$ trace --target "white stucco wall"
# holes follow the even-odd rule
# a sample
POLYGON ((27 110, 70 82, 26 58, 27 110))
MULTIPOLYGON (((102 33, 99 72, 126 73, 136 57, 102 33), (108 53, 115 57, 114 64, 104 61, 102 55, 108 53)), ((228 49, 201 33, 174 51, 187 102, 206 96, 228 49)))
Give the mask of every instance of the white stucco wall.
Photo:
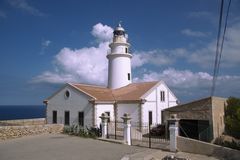
POLYGON ((137 104, 133 103, 135 104, 117 104, 117 120, 121 122, 123 121, 121 117, 123 117, 124 113, 126 113, 130 114, 131 118, 132 118, 131 121, 134 122, 139 122, 140 119, 139 118, 140 113, 139 108, 139 104, 135 103, 137 104))
POLYGON ((108 71, 108 87, 114 89, 122 87, 127 85, 131 83, 132 82, 131 67, 131 55, 129 54, 110 54, 107 56, 109 60, 108 65, 109 66, 108 71), (128 80, 128 72, 130 75, 130 80, 128 80))
POLYGON ((148 112, 152 110, 152 114, 153 124, 156 123, 161 124, 161 115, 162 117, 161 113, 163 109, 178 105, 176 104, 177 100, 170 90, 164 83, 160 83, 159 86, 158 86, 145 96, 146 101, 147 100, 142 106, 142 111, 143 109, 142 115, 142 119, 143 123, 148 123, 148 112), (163 91, 165 92, 165 101, 161 101, 161 96, 160 92, 163 91))
POLYGON ((96 116, 95 125, 96 123, 97 127, 100 127, 101 119, 98 117, 100 117, 102 113, 109 112, 110 112, 110 121, 114 121, 114 108, 113 104, 96 104, 95 107, 95 116, 96 114, 95 118, 96 116))
POLYGON ((52 122, 52 114, 53 110, 57 110, 57 123, 64 124, 64 112, 69 110, 70 114, 70 124, 78 123, 78 113, 80 112, 84 112, 84 125, 87 126, 92 126, 93 122, 93 107, 91 103, 87 100, 91 98, 88 96, 76 90, 69 86, 66 86, 56 94, 48 101, 47 110, 47 122, 51 124, 52 122), (68 98, 65 97, 65 92, 68 90, 70 93, 70 97, 68 98))

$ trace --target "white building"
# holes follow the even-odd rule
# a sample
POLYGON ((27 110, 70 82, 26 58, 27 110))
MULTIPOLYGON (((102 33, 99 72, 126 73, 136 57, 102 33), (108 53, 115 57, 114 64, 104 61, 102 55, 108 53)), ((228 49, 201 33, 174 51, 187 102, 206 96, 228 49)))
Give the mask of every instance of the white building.
POLYGON ((173 106, 177 105, 177 99, 175 96, 163 81, 135 83, 132 83, 131 66, 131 60, 132 56, 129 52, 130 45, 125 36, 125 30, 119 25, 114 31, 113 41, 110 45, 111 51, 107 56, 109 61, 108 78, 108 87, 104 87, 92 85, 68 83, 50 97, 45 100, 47 107, 47 123, 62 123, 68 125, 75 124, 79 124, 83 126, 91 126, 95 127, 100 125, 100 115, 105 112, 109 114, 111 121, 120 121, 124 113, 129 113, 133 117, 131 121, 140 124, 151 122, 152 124, 161 123, 162 115, 161 116, 162 110, 173 106))

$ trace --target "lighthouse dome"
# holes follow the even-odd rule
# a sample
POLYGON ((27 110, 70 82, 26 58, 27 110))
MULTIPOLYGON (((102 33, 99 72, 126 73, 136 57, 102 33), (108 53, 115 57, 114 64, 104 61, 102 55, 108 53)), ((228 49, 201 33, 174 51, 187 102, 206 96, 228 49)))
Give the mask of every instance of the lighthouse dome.
POLYGON ((125 36, 125 31, 123 27, 122 27, 120 23, 119 23, 117 27, 115 28, 114 33, 113 31, 114 36, 121 36, 121 35, 125 36))

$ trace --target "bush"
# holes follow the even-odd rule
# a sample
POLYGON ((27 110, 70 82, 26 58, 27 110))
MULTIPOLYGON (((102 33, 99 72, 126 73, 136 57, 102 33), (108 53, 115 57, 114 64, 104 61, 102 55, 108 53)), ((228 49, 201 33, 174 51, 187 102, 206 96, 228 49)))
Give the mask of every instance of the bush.
POLYGON ((225 131, 227 134, 232 136, 236 138, 240 138, 240 99, 238 98, 233 97, 229 97, 227 101, 227 107, 225 109, 225 131))
POLYGON ((63 133, 70 134, 68 135, 72 135, 88 138, 95 138, 100 136, 101 134, 100 135, 100 130, 99 128, 95 128, 91 127, 90 129, 86 127, 86 129, 83 127, 77 124, 73 124, 75 125, 68 126, 64 126, 63 133))

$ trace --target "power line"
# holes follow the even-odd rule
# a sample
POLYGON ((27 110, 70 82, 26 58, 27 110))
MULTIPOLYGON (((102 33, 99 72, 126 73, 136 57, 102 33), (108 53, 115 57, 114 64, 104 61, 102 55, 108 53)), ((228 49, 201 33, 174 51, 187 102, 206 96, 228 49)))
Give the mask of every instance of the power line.
POLYGON ((216 74, 218 64, 219 54, 219 45, 221 33, 222 21, 223 14, 223 10, 224 0, 221 0, 220 14, 219 19, 218 31, 217 40, 216 51, 215 56, 214 69, 213 74, 213 78, 211 92, 211 96, 215 95, 214 94, 215 89, 216 77, 217 79, 216 74))
POLYGON ((214 66, 213 76, 211 92, 211 96, 213 96, 215 91, 217 77, 218 77, 219 70, 221 61, 223 46, 225 38, 225 35, 227 27, 228 18, 231 2, 231 0, 229 0, 227 11, 226 17, 225 20, 224 32, 223 33, 221 44, 220 43, 221 34, 222 28, 221 30, 222 25, 223 9, 224 4, 224 0, 221 1, 220 14, 219 20, 218 33, 217 39, 216 52, 214 66), (219 46, 220 44, 220 48, 219 46))
POLYGON ((226 28, 227 30, 228 19, 229 11, 231 3, 231 0, 229 0, 227 11, 226 18, 225 19, 225 23, 223 35, 221 46, 220 53, 219 62, 217 68, 218 68, 217 72, 217 76, 218 76, 219 68, 221 61, 223 46, 225 38, 226 28))

